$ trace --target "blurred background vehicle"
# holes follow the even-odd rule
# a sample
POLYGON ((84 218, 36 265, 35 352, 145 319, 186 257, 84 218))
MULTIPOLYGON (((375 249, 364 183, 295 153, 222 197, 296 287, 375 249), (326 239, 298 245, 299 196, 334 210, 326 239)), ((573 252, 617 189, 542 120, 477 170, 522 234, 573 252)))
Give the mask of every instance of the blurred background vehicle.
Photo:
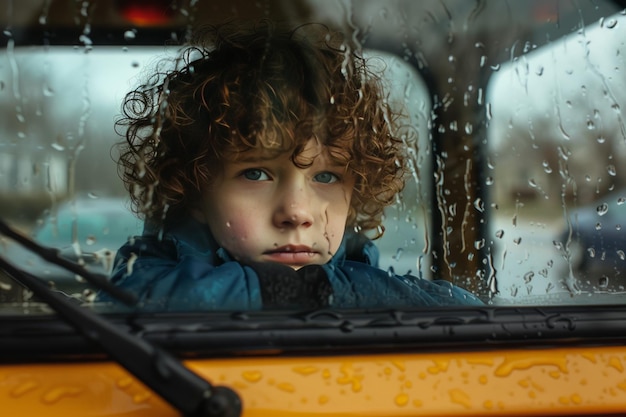
MULTIPOLYGON (((594 292, 608 292, 623 291, 626 287, 626 232, 624 228, 626 224, 626 189, 622 188, 606 195, 589 204, 579 208, 572 208, 568 214, 570 221, 564 227, 555 241, 557 247, 565 258, 569 259, 567 269, 571 268, 571 274, 577 279, 580 290, 594 292)), ((566 269, 563 274, 570 274, 566 269)))
MULTIPOLYGON (((42 213, 33 229, 28 234, 38 243, 46 247, 58 249, 60 256, 83 265, 90 271, 109 275, 116 251, 125 242, 134 236, 142 234, 142 223, 129 209, 128 203, 125 199, 114 197, 80 196, 53 206, 42 213)), ((81 278, 62 268, 46 262, 33 253, 12 242, 7 242, 0 249, 0 253, 16 265, 48 282, 51 288, 71 296, 89 298, 92 294, 93 288, 81 278)), ((4 298, 0 300, 17 302, 25 300, 23 288, 0 271, 0 282, 4 282, 5 290, 0 292, 4 298)))

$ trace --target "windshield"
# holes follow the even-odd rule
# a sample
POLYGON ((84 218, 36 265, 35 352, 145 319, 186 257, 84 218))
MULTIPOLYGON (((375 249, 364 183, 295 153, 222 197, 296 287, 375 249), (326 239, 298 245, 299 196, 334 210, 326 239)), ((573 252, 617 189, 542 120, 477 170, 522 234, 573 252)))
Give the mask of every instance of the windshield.
MULTIPOLYGON (((4 6, 0 77, 0 218, 44 246, 58 248, 60 255, 110 278, 112 283, 139 296, 141 308, 151 311, 198 311, 299 308, 391 308, 482 305, 551 305, 619 303, 625 288, 626 243, 621 226, 626 223, 626 178, 621 170, 626 153, 623 41, 626 19, 617 2, 373 1, 152 2, 115 2, 53 3, 33 0, 4 6), (282 52, 282 42, 265 49, 253 66, 255 43, 219 33, 230 45, 240 43, 250 56, 243 71, 228 49, 228 65, 220 62, 215 33, 189 53, 202 25, 232 22, 240 28, 256 27, 255 36, 269 43, 281 37, 261 38, 274 29, 264 18, 323 42, 325 54, 298 44, 296 58, 282 52), (218 78, 211 68, 225 66, 218 78)), ((116 311, 118 302, 73 273, 45 262, 10 239, 0 237, 0 255, 44 280, 51 288, 101 311, 116 311)), ((27 312, 38 300, 8 274, 0 272, 0 312, 27 312)))

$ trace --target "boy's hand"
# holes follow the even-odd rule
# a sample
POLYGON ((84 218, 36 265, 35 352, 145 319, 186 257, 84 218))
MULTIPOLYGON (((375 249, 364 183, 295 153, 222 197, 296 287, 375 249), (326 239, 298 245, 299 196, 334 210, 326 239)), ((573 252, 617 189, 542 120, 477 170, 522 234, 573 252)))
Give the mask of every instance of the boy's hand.
POLYGON ((333 291, 326 273, 321 265, 307 265, 296 271, 292 268, 278 263, 268 263, 255 262, 246 264, 254 269, 258 276, 264 309, 279 308, 317 308, 329 306, 329 301, 333 291))

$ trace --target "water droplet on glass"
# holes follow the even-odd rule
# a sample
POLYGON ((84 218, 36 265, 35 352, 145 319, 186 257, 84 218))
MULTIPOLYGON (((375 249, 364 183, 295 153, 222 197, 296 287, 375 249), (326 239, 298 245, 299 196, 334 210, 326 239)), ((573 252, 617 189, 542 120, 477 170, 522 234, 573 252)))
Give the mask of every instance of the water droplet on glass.
POLYGON ((595 123, 593 121, 589 120, 588 120, 586 125, 587 125, 588 130, 594 130, 595 128, 595 123))
POLYGON ((615 166, 611 164, 607 166, 607 171, 610 176, 616 176, 616 170, 615 166))
POLYGON ((599 287, 602 288, 607 288, 609 283, 609 278, 605 275, 603 275, 603 276, 599 278, 598 283, 599 287))
POLYGON ((606 138, 603 136, 598 136, 596 140, 597 140, 597 142, 601 144, 606 142, 606 138))
POLYGON ((484 212, 484 203, 481 198, 477 198, 474 202, 474 207, 480 212, 484 212))
POLYGON ((402 248, 398 248, 395 255, 392 256, 392 260, 393 259, 397 261, 400 259, 403 253, 403 249, 402 248))
POLYGON ((504 230, 500 229, 496 231, 495 236, 500 239, 502 238, 504 234, 504 230))
POLYGON ((616 27, 618 23, 619 22, 615 19, 609 19, 609 20, 605 22, 603 26, 609 29, 612 29, 616 27))
POLYGON ((525 283, 528 284, 532 281, 532 279, 534 276, 535 275, 534 272, 530 271, 523 276, 523 278, 525 283))
POLYGON ((487 185, 493 185, 494 181, 493 177, 489 176, 485 179, 486 186, 487 185))
POLYGON ((544 160, 542 163, 542 165, 544 168, 544 172, 548 173, 548 174, 552 172, 552 168, 550 166, 548 161, 544 160))
POLYGON ((518 238, 513 239, 513 242, 517 245, 519 245, 521 243, 522 239, 521 237, 516 237, 518 238))
POLYGON ((478 250, 482 249, 485 245, 485 239, 482 239, 474 242, 474 247, 478 250))
POLYGON ((134 40, 136 37, 136 31, 132 30, 127 30, 129 31, 124 32, 124 39, 127 41, 134 40))
POLYGON ((599 221, 598 223, 596 223, 595 228, 596 230, 600 230, 602 229, 602 225, 599 221))
POLYGON ((58 151, 62 151, 66 149, 65 148, 63 145, 56 143, 52 143, 51 146, 54 149, 58 151))
POLYGON ((86 243, 87 245, 91 245, 95 244, 97 240, 95 236, 91 235, 86 238, 86 243))
POLYGON ((86 46, 91 46, 93 43, 91 39, 88 36, 84 35, 80 35, 79 37, 79 41, 83 43, 86 46))
POLYGON ((558 250, 561 251, 563 248, 563 244, 559 241, 554 240, 553 243, 554 247, 558 250))
POLYGON ((608 212, 609 208, 608 204, 604 203, 598 206, 597 206, 596 210, 598 214, 598 215, 602 216, 606 214, 608 212))
POLYGON ((617 250, 617 254, 620 259, 621 260, 625 260, 626 258, 626 256, 623 250, 617 250))

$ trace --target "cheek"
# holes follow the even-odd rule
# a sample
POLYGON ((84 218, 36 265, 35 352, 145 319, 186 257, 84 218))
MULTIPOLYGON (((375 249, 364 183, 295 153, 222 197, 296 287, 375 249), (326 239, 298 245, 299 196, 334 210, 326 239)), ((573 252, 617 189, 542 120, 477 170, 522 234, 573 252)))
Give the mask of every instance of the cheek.
POLYGON ((333 254, 338 249, 342 241, 345 231, 347 218, 350 206, 349 205, 349 199, 341 204, 331 205, 328 212, 328 222, 326 226, 326 232, 330 245, 330 250, 333 254))
POLYGON ((258 222, 251 210, 239 207, 223 211, 208 221, 215 238, 220 245, 236 256, 250 245, 254 244, 255 226, 258 222))

